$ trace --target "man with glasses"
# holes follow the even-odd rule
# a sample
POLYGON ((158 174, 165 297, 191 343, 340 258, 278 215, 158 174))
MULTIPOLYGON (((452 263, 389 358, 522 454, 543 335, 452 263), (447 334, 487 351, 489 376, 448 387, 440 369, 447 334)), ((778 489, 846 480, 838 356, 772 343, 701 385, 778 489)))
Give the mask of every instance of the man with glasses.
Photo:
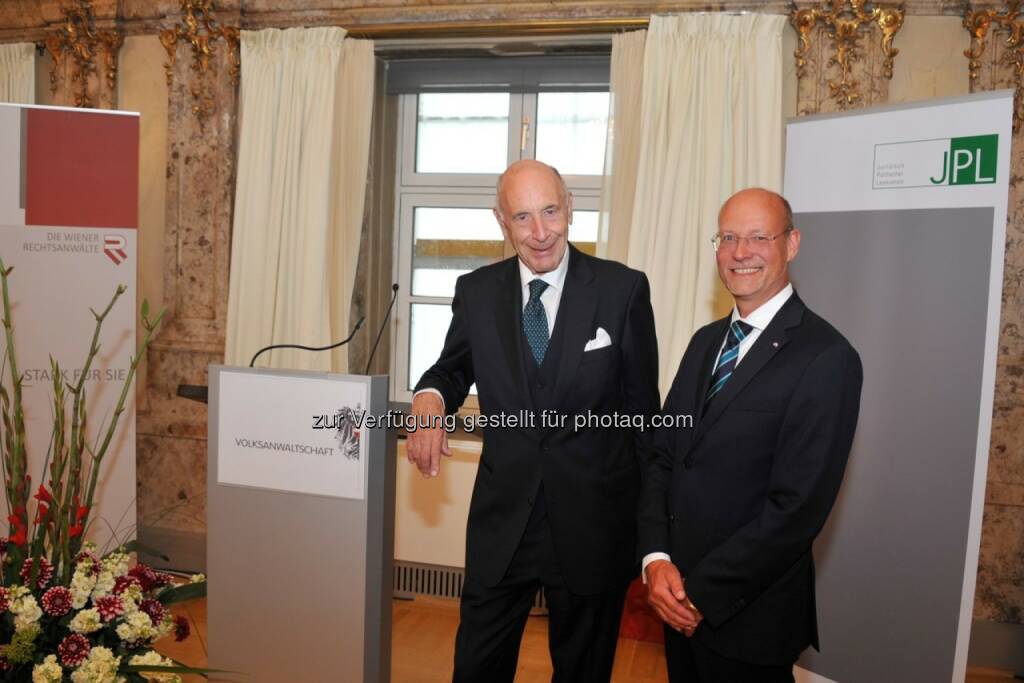
POLYGON ((732 196, 719 211, 719 232, 713 239, 719 276, 736 301, 731 315, 697 330, 685 353, 662 412, 694 415, 693 429, 660 429, 655 437, 654 455, 645 477, 640 510, 640 547, 649 602, 665 623, 666 652, 670 681, 705 683, 770 683, 794 681, 792 667, 807 645, 818 647, 812 543, 823 526, 838 494, 858 418, 862 371, 858 354, 839 332, 805 306, 789 282, 788 265, 798 254, 801 239, 786 199, 764 189, 746 189, 732 196))

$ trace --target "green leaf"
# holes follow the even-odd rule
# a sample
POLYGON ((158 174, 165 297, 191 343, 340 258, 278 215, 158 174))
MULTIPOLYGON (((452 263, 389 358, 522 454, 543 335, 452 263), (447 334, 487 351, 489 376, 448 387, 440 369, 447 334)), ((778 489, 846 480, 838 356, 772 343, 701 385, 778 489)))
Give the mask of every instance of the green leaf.
POLYGON ((136 552, 142 552, 152 556, 156 556, 164 561, 170 561, 170 557, 164 554, 160 551, 136 539, 125 543, 104 555, 104 559, 115 552, 123 551, 127 553, 136 552))
POLYGON ((197 583, 191 583, 167 587, 157 595, 157 599, 164 605, 168 605, 180 603, 204 597, 207 595, 207 586, 205 581, 197 583))
POLYGON ((141 315, 143 318, 147 318, 149 313, 149 304, 148 299, 143 299, 141 306, 141 315))
POLYGON ((182 665, 167 666, 145 665, 121 665, 118 672, 125 673, 138 673, 142 672, 163 673, 179 673, 196 674, 208 678, 208 673, 238 673, 230 671, 215 669, 191 667, 182 665))

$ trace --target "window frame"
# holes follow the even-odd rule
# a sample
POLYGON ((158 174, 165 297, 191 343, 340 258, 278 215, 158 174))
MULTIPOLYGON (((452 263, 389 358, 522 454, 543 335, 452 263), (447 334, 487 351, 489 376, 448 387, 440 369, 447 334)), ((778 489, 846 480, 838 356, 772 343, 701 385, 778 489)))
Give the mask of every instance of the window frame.
MULTIPOLYGON (((466 208, 493 208, 495 200, 495 187, 500 174, 482 174, 420 173, 415 171, 418 93, 399 94, 399 126, 396 155, 395 213, 393 267, 393 281, 400 285, 390 327, 392 356, 391 395, 394 402, 411 403, 414 391, 407 387, 412 345, 411 308, 413 304, 451 304, 452 297, 414 296, 411 289, 414 239, 413 213, 417 207, 466 208)), ((535 125, 538 100, 537 93, 510 93, 507 165, 521 159, 534 158, 536 147, 535 125), (526 146, 520 149, 521 123, 528 115, 531 127, 526 146)), ((598 211, 603 175, 564 175, 564 179, 572 194, 574 211, 598 211)), ((479 405, 476 395, 470 394, 459 412, 479 412, 479 405)), ((503 258, 513 257, 516 253, 506 238, 502 250, 503 258)), ((607 92, 595 87, 592 92, 607 92)))

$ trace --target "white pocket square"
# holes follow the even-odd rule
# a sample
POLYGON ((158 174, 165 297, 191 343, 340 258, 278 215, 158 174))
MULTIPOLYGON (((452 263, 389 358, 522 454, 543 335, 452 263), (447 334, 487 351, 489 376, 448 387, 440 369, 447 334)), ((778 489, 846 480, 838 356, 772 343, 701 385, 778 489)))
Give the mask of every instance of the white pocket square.
POLYGON ((612 342, 610 336, 602 327, 598 327, 598 328, 593 339, 589 340, 585 345, 584 352, 588 352, 606 347, 611 346, 612 342))

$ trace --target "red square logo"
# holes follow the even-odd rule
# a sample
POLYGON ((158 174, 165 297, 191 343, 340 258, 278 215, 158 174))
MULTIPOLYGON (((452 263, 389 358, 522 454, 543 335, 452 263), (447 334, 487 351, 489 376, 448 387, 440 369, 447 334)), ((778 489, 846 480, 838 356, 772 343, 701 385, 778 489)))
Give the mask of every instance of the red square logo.
POLYGON ((138 219, 139 116, 61 110, 29 109, 27 113, 26 196, 26 225, 43 226, 137 228, 138 219))

